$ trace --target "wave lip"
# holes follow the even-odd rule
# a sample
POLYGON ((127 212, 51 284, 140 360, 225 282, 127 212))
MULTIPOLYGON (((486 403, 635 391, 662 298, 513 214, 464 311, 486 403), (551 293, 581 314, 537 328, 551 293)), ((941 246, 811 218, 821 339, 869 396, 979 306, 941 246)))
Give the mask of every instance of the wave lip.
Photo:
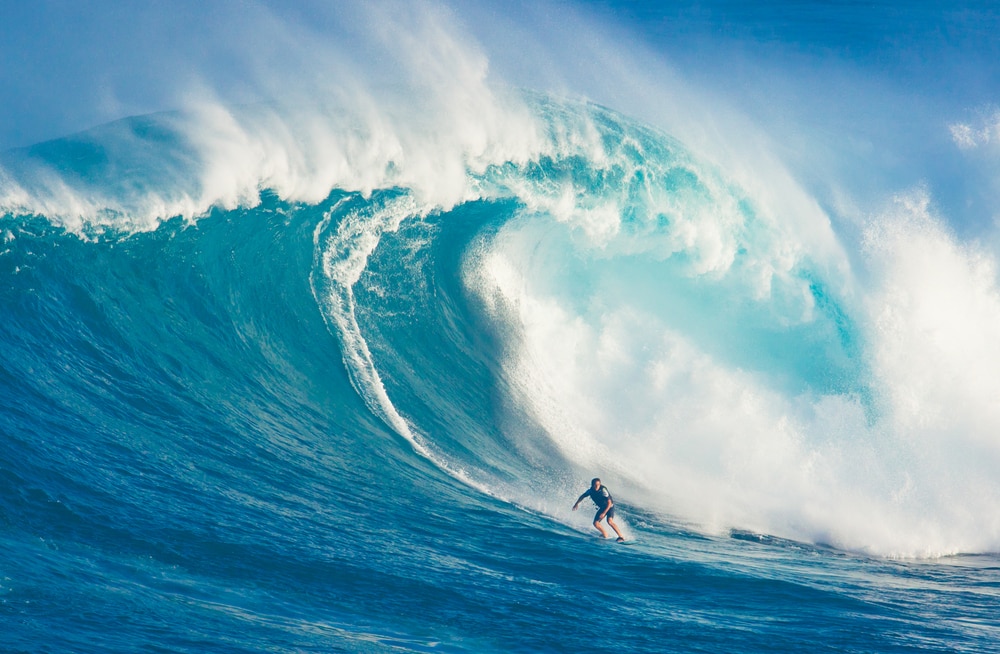
MULTIPOLYGON (((264 190, 286 201, 318 204, 336 190, 356 192, 368 197, 375 189, 406 188, 421 202, 446 207, 476 196, 469 175, 506 162, 523 162, 536 157, 546 144, 522 95, 487 83, 485 65, 471 65, 458 76, 423 72, 397 89, 355 83, 319 91, 314 97, 228 107, 211 99, 190 102, 185 110, 124 119, 69 137, 3 153, 0 157, 0 212, 17 215, 39 215, 79 233, 89 230, 147 231, 176 216, 193 222, 214 208, 256 207, 264 190)), ((460 54, 442 46, 443 51, 422 58, 429 67, 434 57, 460 54)))

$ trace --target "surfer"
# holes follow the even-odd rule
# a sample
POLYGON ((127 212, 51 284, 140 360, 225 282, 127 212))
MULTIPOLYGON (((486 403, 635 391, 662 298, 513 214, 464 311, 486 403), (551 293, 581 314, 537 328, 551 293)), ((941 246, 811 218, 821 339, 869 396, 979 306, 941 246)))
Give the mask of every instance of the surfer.
POLYGON ((617 541, 622 544, 625 540, 613 519, 614 515, 614 502, 608 489, 604 486, 599 478, 594 478, 589 489, 581 495, 571 509, 577 511, 580 502, 589 496, 598 508, 593 524, 605 539, 609 536, 600 523, 606 518, 608 523, 618 536, 617 541))

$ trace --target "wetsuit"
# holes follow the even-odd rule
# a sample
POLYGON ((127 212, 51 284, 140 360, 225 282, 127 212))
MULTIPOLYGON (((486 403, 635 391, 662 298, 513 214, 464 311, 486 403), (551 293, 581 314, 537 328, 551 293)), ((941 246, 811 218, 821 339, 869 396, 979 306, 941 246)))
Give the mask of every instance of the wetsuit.
POLYGON ((584 497, 590 497, 598 508, 594 518, 594 522, 599 522, 601 518, 602 513, 609 503, 612 504, 606 515, 607 518, 613 518, 615 510, 613 504, 613 499, 607 487, 602 485, 598 490, 590 489, 584 494, 584 497))

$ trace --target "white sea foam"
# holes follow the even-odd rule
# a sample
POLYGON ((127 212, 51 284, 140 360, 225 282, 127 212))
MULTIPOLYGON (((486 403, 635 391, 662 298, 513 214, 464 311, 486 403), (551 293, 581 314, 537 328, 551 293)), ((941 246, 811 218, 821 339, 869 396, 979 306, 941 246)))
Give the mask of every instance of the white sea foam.
MULTIPOLYGON (((883 554, 927 556, 966 551, 995 551, 1000 545, 1000 488, 993 474, 1000 462, 1000 389, 995 372, 1000 361, 995 335, 1000 327, 1000 300, 995 257, 976 246, 959 244, 929 211, 925 195, 919 192, 900 198, 889 210, 873 217, 865 237, 866 281, 856 305, 843 296, 838 299, 853 315, 864 364, 849 388, 839 393, 785 390, 768 374, 767 353, 752 353, 739 365, 711 353, 721 351, 704 333, 680 330, 670 305, 650 306, 613 278, 629 272, 627 252, 608 262, 607 246, 587 251, 561 231, 537 226, 544 216, 509 225, 481 249, 467 277, 494 316, 508 326, 513 352, 506 371, 517 397, 566 456, 582 468, 626 480, 650 504, 713 530, 739 527, 883 554), (562 269, 574 261, 591 274, 583 299, 562 269)), ((711 303, 713 286, 738 283, 696 266, 688 272, 703 278, 704 302, 711 303)), ((751 255, 782 261, 785 250, 760 241, 749 245, 751 255)), ((816 255, 802 250, 800 260, 773 266, 786 271, 816 255)), ((663 288, 685 282, 663 267, 663 288)), ((769 297, 757 296, 763 312, 780 305, 769 297)), ((800 319, 821 329, 822 316, 807 314, 800 319)), ((708 308, 725 321, 725 306, 708 308)), ((777 313, 769 317, 778 328, 784 319, 777 313)))

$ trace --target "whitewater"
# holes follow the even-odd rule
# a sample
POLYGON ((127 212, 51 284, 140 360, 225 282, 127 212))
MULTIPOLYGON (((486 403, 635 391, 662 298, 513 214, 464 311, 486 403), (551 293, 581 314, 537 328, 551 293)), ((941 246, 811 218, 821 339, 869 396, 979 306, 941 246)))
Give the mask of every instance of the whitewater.
MULTIPOLYGON (((916 145, 881 153, 861 132, 883 130, 882 116, 853 133, 837 120, 813 134, 784 114, 741 112, 704 78, 683 79, 640 46, 605 48, 623 34, 577 7, 546 5, 570 26, 545 33, 545 44, 561 51, 570 32, 606 57, 555 85, 540 79, 566 63, 551 59, 520 76, 521 57, 542 61, 516 21, 492 23, 488 10, 422 5, 351 8, 321 16, 364 25, 332 44, 301 24, 266 13, 268 34, 309 54, 308 76, 287 62, 257 79, 259 96, 240 102, 204 79, 175 105, 0 152, 0 543, 0 649, 13 652, 514 651, 990 651, 1000 638, 995 611, 1000 594, 1000 281, 995 216, 997 113, 987 106, 938 120, 939 101, 902 127, 935 123, 926 154, 902 165, 916 145), (569 510, 596 475, 612 490, 626 546, 600 540, 587 510, 569 510), (524 47, 498 51, 490 24, 524 47)), ((865 102, 885 95, 856 80, 829 76, 865 102)))

